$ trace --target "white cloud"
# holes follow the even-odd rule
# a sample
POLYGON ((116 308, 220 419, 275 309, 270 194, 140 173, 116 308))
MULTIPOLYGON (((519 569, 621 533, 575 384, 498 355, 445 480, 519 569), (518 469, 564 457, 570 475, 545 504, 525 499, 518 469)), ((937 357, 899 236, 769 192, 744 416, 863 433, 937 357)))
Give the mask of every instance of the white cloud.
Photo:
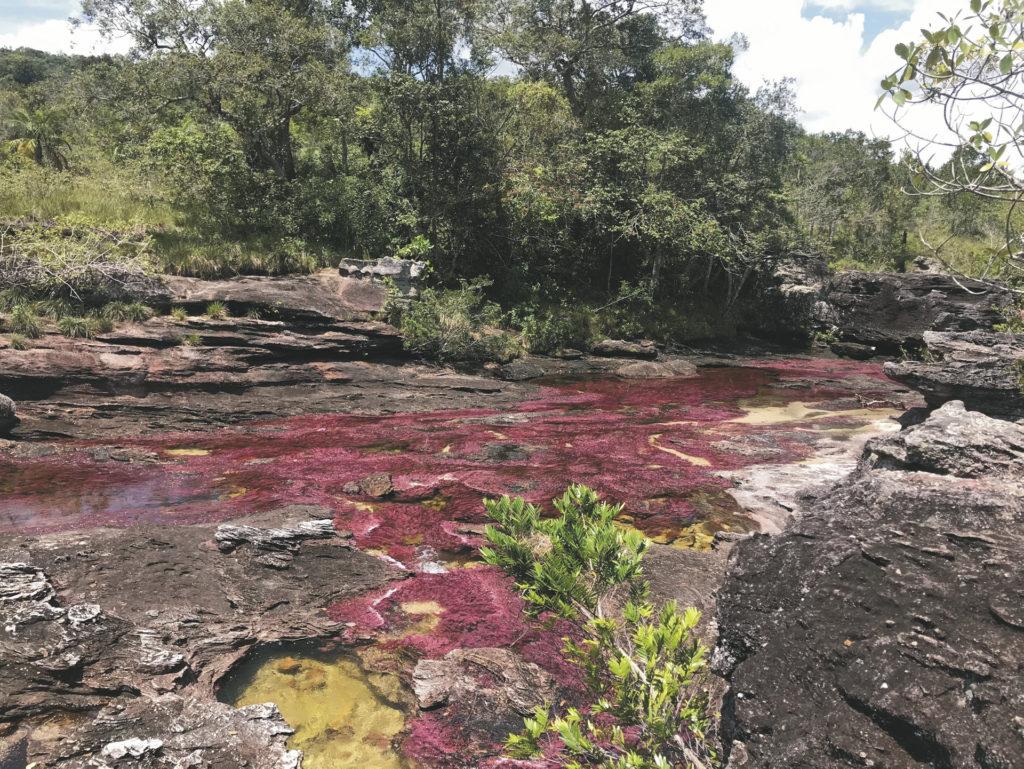
POLYGON ((93 25, 81 25, 74 27, 67 19, 48 19, 48 20, 20 25, 12 31, 0 33, 0 48, 10 48, 27 47, 54 53, 69 53, 85 55, 107 53, 126 53, 130 47, 130 41, 124 38, 110 40, 103 37, 93 25))
MULTIPOLYGON (((884 114, 874 109, 880 90, 879 82, 899 66, 900 60, 893 51, 897 42, 919 39, 921 27, 935 27, 937 11, 950 12, 963 4, 955 0, 877 0, 873 3, 827 0, 812 5, 828 4, 834 7, 883 5, 890 9, 910 5, 910 18, 897 29, 884 30, 865 48, 865 13, 849 13, 843 22, 819 16, 808 19, 802 15, 804 0, 706 0, 707 19, 719 39, 741 32, 749 42, 749 50, 738 57, 734 74, 754 90, 765 81, 793 77, 800 122, 811 132, 856 129, 876 137, 894 137, 899 131, 884 114)), ((904 111, 914 130, 931 135, 941 130, 941 120, 934 110, 919 105, 904 111)))

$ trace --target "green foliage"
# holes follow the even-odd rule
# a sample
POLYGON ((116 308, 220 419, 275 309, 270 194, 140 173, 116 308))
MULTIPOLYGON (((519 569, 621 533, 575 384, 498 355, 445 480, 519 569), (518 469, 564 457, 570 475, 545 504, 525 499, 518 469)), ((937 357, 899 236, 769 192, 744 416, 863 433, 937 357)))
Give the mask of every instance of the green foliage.
POLYGON ((11 331, 31 339, 36 339, 42 336, 43 330, 42 322, 38 315, 27 306, 19 304, 13 307, 11 312, 11 316, 8 322, 11 331))
POLYGON ((130 303, 116 302, 105 304, 100 310, 100 316, 113 322, 122 322, 126 321, 137 322, 142 322, 147 320, 155 314, 152 309, 141 303, 137 302, 130 303))
POLYGON ((9 338, 9 342, 12 349, 20 351, 24 351, 31 348, 31 342, 26 336, 16 333, 12 333, 9 338))
POLYGON ((674 765, 697 769, 715 765, 715 756, 707 739, 714 717, 704 685, 706 647, 691 635, 701 617, 693 607, 681 613, 672 600, 659 611, 646 599, 650 588, 643 576, 642 559, 650 544, 640 532, 618 526, 615 521, 623 507, 608 505, 585 486, 573 485, 554 504, 558 517, 543 518, 540 510, 519 497, 484 501, 494 523, 484 531, 489 545, 481 550, 482 557, 514 578, 532 616, 548 613, 574 621, 582 632, 581 641, 567 639, 566 654, 581 670, 592 700, 584 711, 571 708, 562 716, 552 717, 549 707, 539 707, 521 734, 510 736, 505 747, 513 758, 544 756, 568 767, 593 766, 611 769, 663 769, 674 765), (563 749, 553 752, 547 735, 556 735, 563 749))
POLYGON ((70 338, 92 338, 98 333, 99 329, 96 323, 90 318, 72 316, 68 315, 60 318, 57 322, 57 327, 61 334, 70 338))
POLYGON ((501 315, 500 307, 484 298, 483 289, 489 285, 488 281, 467 282, 462 280, 458 289, 424 289, 419 300, 398 311, 397 323, 402 333, 406 349, 419 355, 444 362, 463 360, 508 360, 518 354, 518 348, 511 336, 497 328, 501 315))
POLYGON ((171 318, 177 321, 183 321, 187 320, 188 316, 187 312, 184 307, 176 306, 171 308, 170 314, 171 318))
POLYGON ((208 304, 205 313, 206 317, 215 320, 222 320, 228 318, 230 315, 226 304, 220 301, 215 301, 208 304))
POLYGON ((184 335, 179 338, 179 343, 183 346, 200 346, 203 342, 202 338, 199 334, 191 333, 192 334, 184 335))

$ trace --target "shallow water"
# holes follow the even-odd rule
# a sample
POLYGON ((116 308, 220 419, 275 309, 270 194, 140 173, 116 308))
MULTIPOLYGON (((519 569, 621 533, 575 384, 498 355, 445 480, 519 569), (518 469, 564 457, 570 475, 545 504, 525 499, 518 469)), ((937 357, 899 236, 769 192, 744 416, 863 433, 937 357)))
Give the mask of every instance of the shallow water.
POLYGON ((401 684, 395 675, 368 673, 352 653, 317 653, 303 644, 291 649, 270 647, 247 660, 230 675, 217 694, 220 700, 238 707, 273 702, 294 731, 287 744, 290 749, 302 750, 304 769, 404 769, 410 765, 398 752, 397 739, 405 727, 406 713, 399 701, 401 684))

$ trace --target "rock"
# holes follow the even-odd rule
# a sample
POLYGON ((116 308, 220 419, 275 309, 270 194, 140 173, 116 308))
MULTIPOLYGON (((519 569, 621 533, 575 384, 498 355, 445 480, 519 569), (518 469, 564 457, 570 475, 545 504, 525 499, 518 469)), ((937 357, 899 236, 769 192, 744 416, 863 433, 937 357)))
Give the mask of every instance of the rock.
POLYGON ((288 568, 301 541, 330 539, 336 536, 337 532, 331 519, 303 522, 288 528, 262 528, 229 524, 222 524, 216 529, 215 540, 220 551, 226 553, 234 552, 242 544, 251 544, 257 552, 256 560, 266 566, 278 569, 288 568))
POLYGON ((344 485, 343 492, 350 494, 359 494, 381 499, 391 495, 394 491, 392 477, 389 473, 379 472, 370 475, 357 482, 349 482, 344 485))
POLYGON ((333 270, 324 270, 315 274, 276 277, 242 276, 225 280, 213 281, 171 276, 165 278, 167 292, 165 304, 186 306, 202 312, 209 303, 219 301, 228 304, 234 315, 241 315, 251 308, 267 312, 277 320, 309 320, 326 319, 338 321, 366 319, 369 314, 383 311, 386 300, 386 292, 380 284, 343 277, 333 270))
MULTIPOLYGON (((131 738, 164 740, 164 755, 171 744, 163 714, 149 698, 167 692, 208 703, 227 730, 233 727, 225 714, 233 710, 213 702, 215 685, 257 642, 298 640, 337 632, 343 627, 320 611, 335 602, 376 588, 407 575, 366 554, 354 550, 337 537, 328 538, 329 521, 306 521, 280 511, 277 527, 263 528, 275 510, 233 522, 235 533, 212 525, 168 526, 141 524, 127 528, 30 536, 6 536, 0 547, 0 722, 30 720, 65 711, 89 712, 89 722, 102 727, 101 708, 134 708, 138 720, 88 744, 98 753, 105 744, 131 738), (288 553, 287 569, 267 569, 259 560, 263 554, 288 553), (209 542, 217 541, 237 548, 234 555, 224 554, 209 542)), ((206 744, 232 744, 226 733, 206 744)))
POLYGON ((18 423, 15 401, 0 392, 0 435, 7 433, 14 426, 18 423))
POLYGON ((759 298, 759 326, 749 331, 762 338, 771 338, 786 342, 807 343, 812 330, 819 325, 825 304, 825 286, 831 274, 827 262, 819 257, 801 254, 789 254, 778 259, 764 282, 759 298))
POLYGON ((546 373, 542 367, 531 361, 522 359, 518 359, 500 367, 499 372, 499 376, 506 381, 523 381, 543 377, 546 373))
POLYGON ((697 373, 697 366, 691 362, 684 360, 670 360, 668 361, 642 361, 625 364, 616 370, 616 375, 625 378, 661 378, 679 376, 689 376, 697 373))
POLYGON ((731 685, 723 706, 723 744, 742 743, 746 768, 780 767, 921 769, 926 766, 1014 769, 1024 753, 1024 736, 1014 725, 1024 714, 1019 661, 1024 658, 1024 565, 1024 473, 1020 472, 1024 427, 995 420, 950 403, 921 424, 869 443, 856 472, 810 501, 808 512, 781 536, 749 538, 735 545, 718 599, 719 642, 713 664, 731 685))
POLYGON ((827 307, 819 313, 819 319, 835 327, 842 341, 874 347, 881 353, 897 355, 901 347, 916 348, 922 345, 925 332, 987 330, 1002 320, 1000 308, 1011 300, 1010 292, 992 284, 964 280, 958 281, 951 276, 928 272, 914 272, 905 274, 850 271, 834 275, 824 288, 827 307))
POLYGON ((509 649, 483 647, 470 649, 455 649, 438 660, 420 659, 413 672, 413 689, 421 709, 443 709, 441 715, 446 723, 459 725, 459 737, 470 746, 470 751, 486 755, 511 734, 521 732, 523 716, 531 716, 536 706, 559 701, 559 688, 554 678, 534 663, 527 662, 516 652, 509 649))
POLYGON ((239 709, 219 702, 167 694, 159 696, 138 698, 123 705, 109 706, 98 713, 94 719, 67 731, 54 740, 42 730, 28 740, 27 757, 54 769, 108 769, 115 767, 138 769, 230 769, 243 766, 253 769, 300 769, 302 752, 288 749, 285 744, 292 731, 273 704, 255 705, 239 709))
POLYGON ((868 360, 876 355, 876 348, 872 346, 848 342, 837 341, 829 344, 829 349, 838 356, 849 358, 856 360, 868 360))
POLYGON ((595 343, 590 351, 593 355, 605 357, 626 358, 634 358, 646 360, 653 360, 657 358, 658 352, 653 342, 644 340, 635 342, 622 340, 606 339, 595 343))
POLYGON ((402 299, 416 299, 419 295, 419 284, 426 270, 426 262, 390 258, 383 258, 374 260, 342 259, 339 265, 339 273, 346 278, 359 279, 378 284, 387 278, 395 285, 402 299))
POLYGON ((974 331, 963 333, 924 333, 924 339, 931 357, 927 362, 917 361, 887 362, 883 369, 889 378, 920 391, 932 409, 952 400, 962 400, 967 408, 1000 418, 1017 419, 1024 417, 1024 396, 1021 392, 1022 384, 1015 367, 1024 359, 1024 340, 1013 335, 988 331, 974 331))

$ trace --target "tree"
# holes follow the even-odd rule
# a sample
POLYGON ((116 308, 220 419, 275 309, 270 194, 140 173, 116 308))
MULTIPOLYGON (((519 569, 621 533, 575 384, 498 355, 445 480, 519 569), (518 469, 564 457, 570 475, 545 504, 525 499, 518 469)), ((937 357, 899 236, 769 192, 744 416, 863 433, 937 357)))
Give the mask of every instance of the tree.
POLYGON ((31 157, 39 165, 49 165, 59 171, 69 170, 70 166, 65 150, 70 150, 70 145, 64 135, 65 115, 55 110, 38 109, 31 112, 25 109, 20 108, 13 111, 7 119, 21 135, 21 139, 15 139, 11 144, 13 150, 31 157))
POLYGON ((879 105, 888 97, 894 106, 893 116, 897 123, 906 122, 903 110, 914 104, 930 104, 940 108, 947 135, 943 138, 925 137, 908 129, 908 133, 923 142, 913 161, 913 191, 920 195, 945 196, 967 193, 991 200, 1007 203, 1004 220, 1004 246, 993 254, 981 277, 995 276, 1001 268, 1018 278, 1024 273, 1024 239, 1017 208, 1024 199, 1024 180, 1020 173, 1024 151, 1024 0, 970 0, 969 8, 952 15, 939 14, 940 25, 930 30, 922 30, 923 40, 897 44, 895 51, 906 63, 882 81, 883 93, 879 105), (952 161, 937 169, 931 166, 922 153, 940 147, 959 151, 952 161), (971 162, 978 152, 985 156, 982 163, 971 162))

